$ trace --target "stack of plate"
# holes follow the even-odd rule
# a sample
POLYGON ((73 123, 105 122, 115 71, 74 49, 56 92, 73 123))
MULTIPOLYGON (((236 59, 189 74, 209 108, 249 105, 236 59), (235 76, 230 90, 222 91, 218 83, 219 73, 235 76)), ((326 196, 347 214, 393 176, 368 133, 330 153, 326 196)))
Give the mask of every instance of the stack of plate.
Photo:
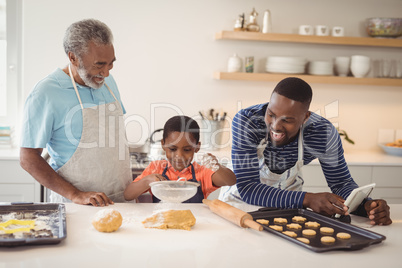
POLYGON ((305 73, 305 66, 307 62, 308 61, 304 58, 300 57, 289 57, 275 56, 271 56, 267 58, 266 67, 266 71, 272 73, 282 73, 297 74, 301 74, 305 73))
POLYGON ((308 73, 312 75, 333 75, 333 62, 331 61, 310 61, 308 67, 308 73))

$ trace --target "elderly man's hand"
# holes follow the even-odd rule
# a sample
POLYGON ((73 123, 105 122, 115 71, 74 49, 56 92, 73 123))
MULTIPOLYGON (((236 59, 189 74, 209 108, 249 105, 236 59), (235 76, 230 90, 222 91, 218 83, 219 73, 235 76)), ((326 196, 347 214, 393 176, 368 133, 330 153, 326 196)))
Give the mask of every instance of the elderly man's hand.
POLYGON ((79 204, 88 205, 99 206, 104 207, 102 206, 107 206, 110 204, 114 204, 114 202, 110 199, 102 192, 79 192, 74 195, 71 200, 75 203, 79 204))
POLYGON ((365 204, 364 206, 368 216, 370 220, 370 224, 375 225, 388 225, 392 223, 392 221, 390 217, 390 209, 385 200, 379 199, 377 200, 368 200, 365 204))

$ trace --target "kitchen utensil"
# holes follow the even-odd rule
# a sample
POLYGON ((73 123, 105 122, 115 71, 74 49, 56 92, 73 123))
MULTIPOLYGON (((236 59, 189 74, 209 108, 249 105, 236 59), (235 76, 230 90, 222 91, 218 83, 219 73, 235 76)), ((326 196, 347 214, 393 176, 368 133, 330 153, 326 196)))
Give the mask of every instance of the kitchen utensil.
POLYGON ((369 73, 371 66, 371 62, 369 57, 361 55, 353 55, 351 58, 351 71, 354 77, 360 78, 364 77, 369 73))
POLYGON ((189 199, 195 195, 200 184, 193 182, 188 182, 185 178, 181 178, 176 181, 161 181, 153 182, 149 184, 151 188, 152 194, 154 195, 163 202, 168 203, 180 203, 189 199))
POLYGON ((332 28, 332 30, 331 35, 336 37, 340 37, 344 36, 344 28, 340 26, 336 26, 332 28))
POLYGON ((30 203, 28 204, 22 204, 0 205, 0 219, 2 221, 2 231, 0 231, 0 246, 5 246, 10 247, 26 245, 57 244, 66 238, 67 234, 65 204, 36 204, 30 203), (11 224, 19 226, 22 228, 12 228, 11 230, 7 230, 11 224))
POLYGON ((214 150, 216 150, 222 148, 227 145, 222 143, 225 121, 221 120, 201 120, 200 133, 200 135, 201 145, 203 149, 214 150))
POLYGON ((211 210, 211 211, 227 220, 232 222, 237 225, 244 228, 251 228, 258 231, 262 231, 263 227, 252 219, 254 218, 249 214, 228 204, 217 199, 211 200, 203 199, 203 203, 207 205, 211 210))
POLYGON ((351 61, 350 57, 340 56, 334 59, 335 70, 338 75, 343 77, 347 76, 350 70, 350 61, 351 61))
POLYGON ((299 34, 302 35, 313 35, 314 33, 313 26, 309 25, 300 25, 299 28, 299 34))
POLYGON ((153 160, 157 160, 160 158, 165 156, 165 152, 162 147, 161 143, 161 139, 156 139, 155 136, 157 133, 162 132, 163 132, 163 129, 157 129, 150 135, 149 142, 150 150, 149 148, 150 155, 153 160))
POLYGON ((390 155, 398 156, 402 156, 402 148, 399 147, 387 146, 384 144, 380 144, 380 146, 384 151, 386 153, 390 155))
POLYGON ((402 18, 369 18, 367 19, 366 20, 366 30, 368 34, 369 35, 373 37, 388 38, 392 38, 397 37, 402 35, 402 18))
MULTIPOLYGON (((321 227, 329 227, 334 229, 333 237, 335 238, 337 233, 344 232, 350 234, 351 238, 346 240, 338 239, 331 245, 322 244, 320 240, 323 235, 320 234, 320 230, 316 230, 316 235, 312 238, 308 238, 310 243, 306 244, 294 238, 288 236, 267 226, 263 226, 264 230, 279 236, 285 239, 315 252, 322 252, 334 250, 354 250, 361 249, 380 242, 386 239, 386 237, 377 233, 369 231, 359 227, 333 219, 305 209, 283 209, 275 211, 256 211, 248 213, 253 217, 254 220, 261 219, 269 220, 270 224, 274 221, 275 218, 286 218, 288 223, 292 223, 292 218, 295 216, 300 216, 304 217, 309 221, 318 222, 321 227)), ((291 230, 297 234, 297 237, 303 237, 302 232, 305 224, 301 223, 303 229, 299 230, 291 230)), ((283 225, 283 231, 287 231, 287 226, 283 225)))
POLYGON ((316 25, 315 28, 315 34, 318 36, 328 36, 329 34, 329 30, 328 26, 324 25, 316 25))

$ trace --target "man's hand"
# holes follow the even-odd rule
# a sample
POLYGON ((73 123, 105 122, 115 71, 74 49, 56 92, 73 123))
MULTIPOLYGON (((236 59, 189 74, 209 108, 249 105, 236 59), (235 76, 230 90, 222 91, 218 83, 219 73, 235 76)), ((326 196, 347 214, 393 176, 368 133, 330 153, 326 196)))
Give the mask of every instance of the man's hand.
POLYGON ((392 221, 390 217, 390 209, 385 200, 379 199, 377 200, 368 200, 364 205, 365 209, 370 220, 370 224, 375 225, 388 225, 392 223, 392 221))
POLYGON ((303 202, 303 206, 311 209, 315 212, 328 216, 331 216, 335 214, 348 215, 348 208, 344 204, 345 200, 341 197, 337 195, 331 193, 327 193, 306 193, 303 202))
POLYGON ((76 194, 70 199, 75 203, 78 204, 88 205, 90 204, 97 207, 98 206, 107 206, 110 204, 114 204, 114 202, 110 199, 102 192, 80 192, 76 194))

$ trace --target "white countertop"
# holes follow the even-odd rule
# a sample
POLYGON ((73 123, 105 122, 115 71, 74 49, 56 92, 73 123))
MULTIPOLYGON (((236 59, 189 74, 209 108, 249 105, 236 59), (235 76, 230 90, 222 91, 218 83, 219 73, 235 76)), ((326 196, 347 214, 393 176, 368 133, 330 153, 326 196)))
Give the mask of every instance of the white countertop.
POLYGON ((189 204, 167 205, 163 208, 178 209, 190 209, 198 221, 191 231, 148 229, 144 228, 141 222, 152 214, 155 208, 161 208, 160 204, 148 204, 122 203, 111 206, 121 213, 124 219, 123 224, 119 230, 113 233, 100 233, 92 227, 91 222, 96 212, 103 208, 70 204, 66 204, 67 224, 67 238, 59 244, 54 245, 29 246, 10 248, 0 248, 0 267, 158 267, 310 267, 334 267, 339 268, 340 265, 367 267, 400 267, 402 260, 400 256, 402 245, 402 205, 391 205, 391 211, 394 222, 391 226, 376 226, 369 229, 388 237, 382 243, 374 245, 355 251, 333 251, 321 253, 315 253, 268 232, 259 232, 249 229, 244 229, 212 213, 206 205, 200 204, 189 204))

